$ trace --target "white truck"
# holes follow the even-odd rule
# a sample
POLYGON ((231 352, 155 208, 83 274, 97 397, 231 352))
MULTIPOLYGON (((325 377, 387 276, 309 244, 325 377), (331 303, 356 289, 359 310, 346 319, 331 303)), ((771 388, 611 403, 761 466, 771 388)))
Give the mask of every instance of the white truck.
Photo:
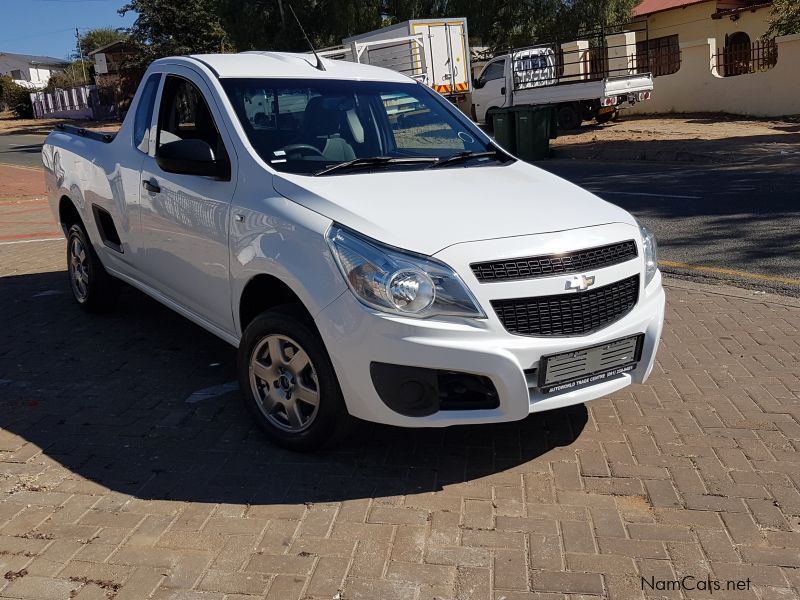
POLYGON ((471 91, 472 83, 467 24, 466 18, 445 18, 441 19, 415 19, 343 39, 340 47, 322 50, 319 55, 388 68, 407 75, 426 84, 455 103, 471 91))
POLYGON ((586 402, 646 379, 653 368, 664 316, 664 298, 653 236, 628 213, 559 178, 511 157, 441 95, 402 74, 370 66, 282 52, 168 57, 151 64, 116 136, 65 126, 48 135, 42 151, 48 198, 67 237, 66 260, 70 292, 87 311, 109 310, 125 281, 238 348, 239 383, 246 406, 271 440, 294 450, 310 450, 348 433, 352 417, 405 427, 435 427, 520 420, 535 412, 586 402))
POLYGON ((581 40, 565 43, 552 43, 516 49, 488 61, 475 81, 472 96, 472 117, 477 122, 487 122, 487 115, 492 109, 527 105, 555 105, 558 110, 558 124, 560 129, 576 129, 583 121, 593 119, 600 123, 610 121, 624 105, 650 100, 653 88, 653 77, 646 69, 646 55, 639 60, 637 50, 637 31, 624 31, 600 37, 602 43, 591 47, 589 41, 581 40))

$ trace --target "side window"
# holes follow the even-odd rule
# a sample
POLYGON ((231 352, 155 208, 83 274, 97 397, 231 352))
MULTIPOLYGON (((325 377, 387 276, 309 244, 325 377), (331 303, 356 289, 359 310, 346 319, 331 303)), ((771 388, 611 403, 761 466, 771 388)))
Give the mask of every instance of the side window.
POLYGON ((204 140, 213 149, 216 159, 221 160, 228 157, 223 142, 208 106, 200 90, 191 82, 181 77, 168 75, 165 81, 159 110, 157 142, 157 148, 174 141, 190 139, 204 140))
POLYGON ((505 61, 501 60, 489 64, 481 76, 481 79, 486 82, 498 79, 502 79, 504 76, 504 67, 505 61))
POLYGON ((149 77, 142 92, 137 108, 135 116, 133 141, 135 146, 143 152, 147 153, 149 150, 149 135, 154 106, 154 102, 161 76, 160 74, 154 74, 149 77))

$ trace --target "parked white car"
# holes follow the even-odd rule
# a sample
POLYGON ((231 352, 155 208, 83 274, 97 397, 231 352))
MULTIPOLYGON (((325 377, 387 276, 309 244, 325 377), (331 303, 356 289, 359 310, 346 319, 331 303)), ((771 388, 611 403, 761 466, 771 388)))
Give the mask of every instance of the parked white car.
POLYGON ((117 136, 64 127, 49 134, 42 151, 50 203, 66 234, 69 278, 74 298, 87 310, 107 310, 124 280, 238 348, 240 387, 251 413, 274 442, 300 451, 315 448, 346 432, 351 417, 406 427, 431 427, 519 420, 531 413, 581 403, 645 380, 653 367, 664 315, 664 299, 653 237, 630 214, 565 181, 511 157, 440 95, 403 75, 367 65, 322 59, 323 71, 308 54, 263 53, 158 59, 148 70, 117 136))

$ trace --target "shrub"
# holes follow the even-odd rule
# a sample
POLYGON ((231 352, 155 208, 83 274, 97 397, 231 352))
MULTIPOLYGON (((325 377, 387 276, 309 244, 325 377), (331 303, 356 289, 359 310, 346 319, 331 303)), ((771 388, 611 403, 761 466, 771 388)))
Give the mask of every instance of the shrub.
POLYGON ((0 77, 0 104, 5 109, 11 110, 16 118, 33 118, 33 108, 30 96, 31 90, 15 83, 8 77, 0 77))

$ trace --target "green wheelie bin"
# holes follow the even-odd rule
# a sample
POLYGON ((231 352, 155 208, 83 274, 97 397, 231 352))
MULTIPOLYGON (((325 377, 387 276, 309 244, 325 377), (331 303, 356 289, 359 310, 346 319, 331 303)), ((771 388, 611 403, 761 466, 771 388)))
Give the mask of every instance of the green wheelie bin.
POLYGON ((502 108, 498 109, 494 109, 488 114, 488 118, 491 120, 494 139, 504 148, 511 153, 516 155, 517 149, 515 115, 513 108, 502 108))
POLYGON ((550 140, 556 136, 553 126, 555 107, 549 106, 519 106, 511 109, 514 113, 516 148, 516 156, 528 162, 545 159, 549 157, 550 152, 549 145, 550 140))

